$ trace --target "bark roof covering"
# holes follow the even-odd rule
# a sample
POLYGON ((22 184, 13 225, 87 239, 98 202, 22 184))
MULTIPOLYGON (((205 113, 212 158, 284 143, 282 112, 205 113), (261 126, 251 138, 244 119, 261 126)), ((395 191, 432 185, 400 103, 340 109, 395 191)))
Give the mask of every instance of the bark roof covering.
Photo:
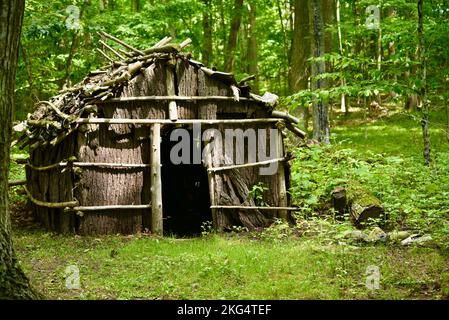
POLYGON ((232 90, 235 100, 239 101, 241 96, 259 102, 261 106, 271 109, 276 105, 278 96, 268 93, 261 97, 250 92, 250 87, 246 85, 245 81, 237 82, 233 74, 218 71, 207 68, 202 63, 192 59, 190 54, 182 53, 182 49, 190 43, 189 39, 178 45, 171 43, 171 38, 164 38, 156 45, 145 50, 139 50, 132 47, 112 36, 102 33, 109 38, 125 46, 129 51, 121 50, 120 54, 112 48, 111 52, 119 59, 113 60, 101 50, 96 49, 111 62, 98 70, 92 71, 79 83, 71 87, 62 90, 48 101, 37 102, 35 111, 27 116, 27 120, 20 123, 14 127, 15 131, 23 133, 15 143, 20 143, 22 147, 29 145, 31 149, 60 143, 69 133, 77 129, 78 125, 77 120, 84 117, 95 115, 98 109, 98 104, 112 98, 119 97, 123 86, 153 64, 162 60, 180 59, 201 70, 207 75, 229 86, 232 90))

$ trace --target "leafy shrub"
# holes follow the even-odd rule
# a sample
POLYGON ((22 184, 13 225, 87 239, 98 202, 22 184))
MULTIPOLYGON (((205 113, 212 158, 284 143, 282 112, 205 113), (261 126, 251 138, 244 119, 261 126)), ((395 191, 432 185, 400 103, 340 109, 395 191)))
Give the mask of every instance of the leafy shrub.
POLYGON ((370 153, 358 154, 352 149, 346 149, 338 144, 327 146, 315 146, 295 149, 296 158, 292 165, 292 185, 290 191, 293 202, 301 207, 303 215, 315 215, 319 213, 329 213, 329 203, 333 189, 338 186, 347 187, 354 185, 361 185, 375 195, 381 202, 393 226, 402 229, 414 229, 424 232, 434 233, 443 243, 449 239, 449 177, 447 168, 449 168, 449 155, 441 153, 436 154, 438 160, 430 168, 423 165, 421 160, 413 157, 386 156, 382 154, 374 154, 370 153))

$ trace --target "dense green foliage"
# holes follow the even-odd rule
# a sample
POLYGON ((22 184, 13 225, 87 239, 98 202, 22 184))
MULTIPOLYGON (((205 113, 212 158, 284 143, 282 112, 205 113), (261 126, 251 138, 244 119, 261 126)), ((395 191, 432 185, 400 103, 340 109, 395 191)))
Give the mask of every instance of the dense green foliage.
MULTIPOLYGON (((203 28, 205 13, 212 23, 212 55, 209 60, 210 65, 222 70, 225 63, 223 53, 226 48, 231 19, 234 14, 233 0, 190 0, 140 1, 137 10, 134 0, 70 1, 61 0, 44 2, 31 0, 27 2, 21 46, 21 60, 18 74, 19 118, 32 108, 32 100, 37 98, 44 99, 55 93, 67 82, 73 83, 81 80, 88 71, 105 63, 95 50, 99 45, 97 31, 103 30, 115 35, 138 48, 147 47, 167 35, 175 36, 179 42, 189 37, 194 41, 190 49, 196 59, 204 59, 205 34, 203 28), (71 4, 79 7, 80 29, 69 29, 72 13, 67 9, 71 4)), ((387 100, 403 102, 407 95, 417 92, 421 84, 417 72, 418 64, 416 53, 417 42, 416 35, 416 1, 405 0, 383 1, 376 3, 381 11, 380 30, 367 28, 365 24, 368 15, 365 10, 373 1, 343 0, 341 4, 341 15, 342 53, 339 49, 336 22, 326 27, 332 41, 324 56, 329 66, 326 74, 320 76, 331 80, 331 87, 314 92, 327 99, 332 98, 336 103, 339 95, 343 93, 353 97, 372 98, 380 94, 387 100), (346 83, 342 85, 341 79, 345 79, 346 83)), ((269 90, 284 95, 288 90, 287 81, 291 56, 298 53, 291 52, 294 0, 252 0, 244 3, 238 43, 235 53, 236 59, 235 71, 240 78, 248 74, 248 38, 257 37, 259 77, 262 90, 269 90), (249 2, 257 6, 256 34, 249 34, 249 2)), ((449 40, 446 28, 449 20, 446 1, 425 2, 425 37, 427 52, 428 89, 433 102, 440 104, 448 99, 446 89, 449 77, 449 48, 445 45, 449 40)), ((292 109, 310 100, 311 92, 306 90, 292 96, 292 109)), ((355 106, 363 105, 363 101, 350 102, 355 106)))
MULTIPOLYGON (((354 185, 361 185, 372 192, 380 200, 388 215, 389 228, 413 230, 419 233, 432 233, 445 248, 449 242, 449 178, 448 170, 449 160, 446 140, 435 146, 435 161, 431 167, 426 167, 420 160, 419 149, 420 133, 414 121, 407 115, 400 114, 384 120, 376 122, 372 125, 354 123, 356 119, 351 120, 351 127, 340 126, 334 135, 334 144, 327 146, 314 146, 297 150, 297 157, 292 169, 293 173, 291 194, 303 209, 302 213, 308 215, 329 213, 331 193, 334 188, 341 186, 348 188, 354 185), (395 137, 394 141, 389 141, 391 135, 395 137)), ((438 142, 439 130, 433 130, 431 136, 438 142)), ((441 114, 434 114, 435 118, 441 114)))

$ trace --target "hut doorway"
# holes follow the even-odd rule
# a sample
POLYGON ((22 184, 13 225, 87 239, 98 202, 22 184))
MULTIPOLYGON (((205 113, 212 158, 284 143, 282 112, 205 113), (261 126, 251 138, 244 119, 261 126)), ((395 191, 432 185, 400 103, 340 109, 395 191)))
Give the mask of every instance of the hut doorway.
MULTIPOLYGON (((212 220, 207 172, 205 168, 202 164, 193 164, 192 158, 189 164, 173 164, 170 158, 171 150, 179 141, 170 141, 170 135, 174 128, 171 128, 162 134, 161 152, 162 172, 162 189, 164 234, 180 237, 196 236, 201 234, 201 227, 203 223, 212 220)), ((189 130, 191 154, 191 158, 193 153, 193 138, 192 131, 189 130)))

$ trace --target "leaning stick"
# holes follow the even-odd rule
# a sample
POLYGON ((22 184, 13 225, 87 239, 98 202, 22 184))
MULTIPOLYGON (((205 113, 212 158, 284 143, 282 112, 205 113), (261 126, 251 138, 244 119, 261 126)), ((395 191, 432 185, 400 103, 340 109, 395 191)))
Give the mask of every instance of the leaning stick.
POLYGON ((278 111, 275 110, 271 112, 273 117, 277 117, 282 118, 290 122, 297 124, 300 122, 299 119, 290 114, 286 112, 278 111))
POLYGON ((144 52, 135 48, 119 39, 103 31, 101 31, 100 34, 109 39, 118 43, 128 49, 138 54, 143 55, 144 55, 144 52))
POLYGON ((104 52, 100 49, 98 48, 95 49, 104 57, 109 61, 112 63, 114 63, 113 59, 112 59, 104 52))
POLYGON ((118 57, 122 60, 125 60, 125 58, 121 55, 113 48, 104 42, 105 41, 100 40, 99 39, 99 43, 106 47, 108 49, 112 52, 118 57))
POLYGON ((39 206, 53 208, 59 208, 74 207, 78 205, 79 205, 78 201, 58 202, 46 202, 35 199, 27 188, 28 187, 24 186, 24 189, 29 199, 35 204, 39 206))

